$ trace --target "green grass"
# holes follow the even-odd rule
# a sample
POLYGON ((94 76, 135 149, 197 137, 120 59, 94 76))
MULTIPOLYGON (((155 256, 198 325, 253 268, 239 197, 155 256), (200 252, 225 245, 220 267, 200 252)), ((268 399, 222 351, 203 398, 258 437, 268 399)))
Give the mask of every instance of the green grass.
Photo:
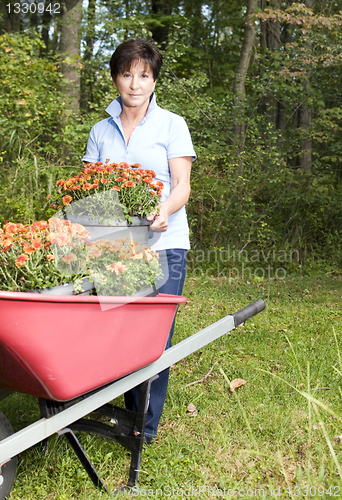
MULTIPOLYGON (((240 327, 172 367, 168 394, 157 440, 153 445, 144 449, 139 484, 143 491, 135 498, 157 497, 190 498, 219 498, 225 487, 226 498, 239 498, 233 491, 246 490, 240 498, 258 498, 264 489, 266 498, 296 498, 302 498, 309 487, 307 498, 338 498, 342 489, 341 467, 342 459, 342 442, 336 438, 342 434, 341 376, 342 330, 342 276, 316 278, 292 278, 276 281, 245 282, 203 278, 189 279, 184 290, 189 302, 179 309, 174 344, 217 320, 259 298, 266 300, 267 309, 240 327), (242 377, 248 383, 231 394, 226 382, 242 377), (197 407, 197 416, 192 417, 186 409, 190 402, 197 407)), ((95 489, 64 439, 54 436, 50 441, 48 454, 44 456, 38 448, 33 448, 21 454, 16 482, 11 496, 12 500, 95 500, 109 497, 95 489)), ((79 436, 110 492, 126 483, 129 465, 129 453, 118 445, 96 437, 79 436)), ((14 394, 0 403, 0 408, 17 430, 40 418, 35 398, 14 394)), ((117 498, 130 498, 128 494, 120 494, 117 498)))

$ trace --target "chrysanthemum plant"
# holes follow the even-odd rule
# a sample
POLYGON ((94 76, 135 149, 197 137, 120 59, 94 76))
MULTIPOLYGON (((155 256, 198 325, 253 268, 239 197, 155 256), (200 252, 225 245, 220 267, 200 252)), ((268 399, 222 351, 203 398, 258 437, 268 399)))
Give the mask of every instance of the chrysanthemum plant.
POLYGON ((100 295, 119 295, 132 296, 138 291, 152 287, 157 279, 161 278, 161 271, 159 265, 158 254, 150 249, 138 244, 127 238, 120 238, 115 241, 103 240, 88 242, 89 234, 83 226, 53 217, 47 221, 40 221, 30 225, 6 223, 0 231, 0 289, 8 291, 30 291, 39 290, 72 282, 76 292, 81 292, 84 278, 88 278, 95 283, 96 293, 100 295))
POLYGON ((88 271, 95 283, 96 291, 97 295, 119 295, 132 296, 137 292, 142 290, 149 289, 154 286, 156 281, 162 278, 162 272, 159 264, 158 253, 144 246, 134 242, 129 238, 119 238, 114 241, 101 239, 91 243, 89 249, 89 267, 88 271))
POLYGON ((47 221, 40 221, 29 225, 6 223, 0 231, 0 245, 1 251, 0 256, 0 284, 1 290, 12 291, 31 291, 60 285, 73 282, 76 290, 81 291, 82 279, 89 276, 86 268, 87 249, 86 242, 89 234, 81 225, 75 224, 55 218, 51 218, 47 221))
POLYGON ((100 162, 86 164, 83 170, 78 174, 65 180, 61 179, 56 182, 57 190, 56 196, 51 206, 57 210, 68 207, 68 213, 75 215, 86 215, 92 218, 98 217, 102 222, 107 221, 108 225, 112 220, 120 220, 121 212, 128 222, 132 224, 132 217, 136 216, 143 218, 147 216, 159 206, 163 187, 163 183, 155 179, 155 171, 142 169, 140 164, 129 165, 125 163, 109 163, 108 159, 104 165, 100 162), (119 204, 120 210, 114 208, 119 204), (88 203, 83 203, 86 198, 88 203))

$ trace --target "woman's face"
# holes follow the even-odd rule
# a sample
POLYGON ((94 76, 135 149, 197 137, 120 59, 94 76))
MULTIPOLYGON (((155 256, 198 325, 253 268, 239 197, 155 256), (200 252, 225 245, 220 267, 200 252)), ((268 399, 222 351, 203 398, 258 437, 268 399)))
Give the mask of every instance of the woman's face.
POLYGON ((153 74, 150 66, 143 61, 138 60, 132 64, 130 70, 118 75, 115 81, 113 79, 114 86, 120 94, 123 104, 128 107, 144 107, 148 102, 151 94, 154 90, 156 82, 153 78, 153 74))

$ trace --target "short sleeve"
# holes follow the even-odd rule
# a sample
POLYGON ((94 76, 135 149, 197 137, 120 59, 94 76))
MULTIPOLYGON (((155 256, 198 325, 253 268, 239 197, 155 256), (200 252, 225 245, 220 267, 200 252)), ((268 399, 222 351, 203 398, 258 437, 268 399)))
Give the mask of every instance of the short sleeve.
POLYGON ((171 124, 169 136, 169 141, 167 151, 167 158, 169 159, 187 156, 191 156, 195 161, 196 157, 196 154, 194 150, 191 137, 190 132, 187 125, 185 120, 181 116, 177 115, 173 115, 173 119, 171 124))
POLYGON ((86 153, 82 159, 82 161, 90 162, 94 162, 99 161, 100 154, 99 151, 96 139, 95 126, 93 126, 90 132, 88 140, 87 145, 86 153))

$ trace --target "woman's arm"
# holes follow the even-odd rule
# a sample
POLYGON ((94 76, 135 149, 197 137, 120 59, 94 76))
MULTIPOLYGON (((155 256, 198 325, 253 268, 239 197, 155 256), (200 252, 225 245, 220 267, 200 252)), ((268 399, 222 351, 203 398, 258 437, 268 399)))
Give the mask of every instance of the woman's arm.
POLYGON ((168 219, 170 215, 176 212, 184 206, 188 200, 190 193, 190 177, 192 161, 192 157, 188 157, 182 157, 170 159, 169 164, 171 179, 171 192, 168 198, 160 206, 159 214, 156 215, 152 214, 146 219, 151 220, 155 217, 155 220, 150 227, 153 232, 166 232, 168 225, 168 219))

